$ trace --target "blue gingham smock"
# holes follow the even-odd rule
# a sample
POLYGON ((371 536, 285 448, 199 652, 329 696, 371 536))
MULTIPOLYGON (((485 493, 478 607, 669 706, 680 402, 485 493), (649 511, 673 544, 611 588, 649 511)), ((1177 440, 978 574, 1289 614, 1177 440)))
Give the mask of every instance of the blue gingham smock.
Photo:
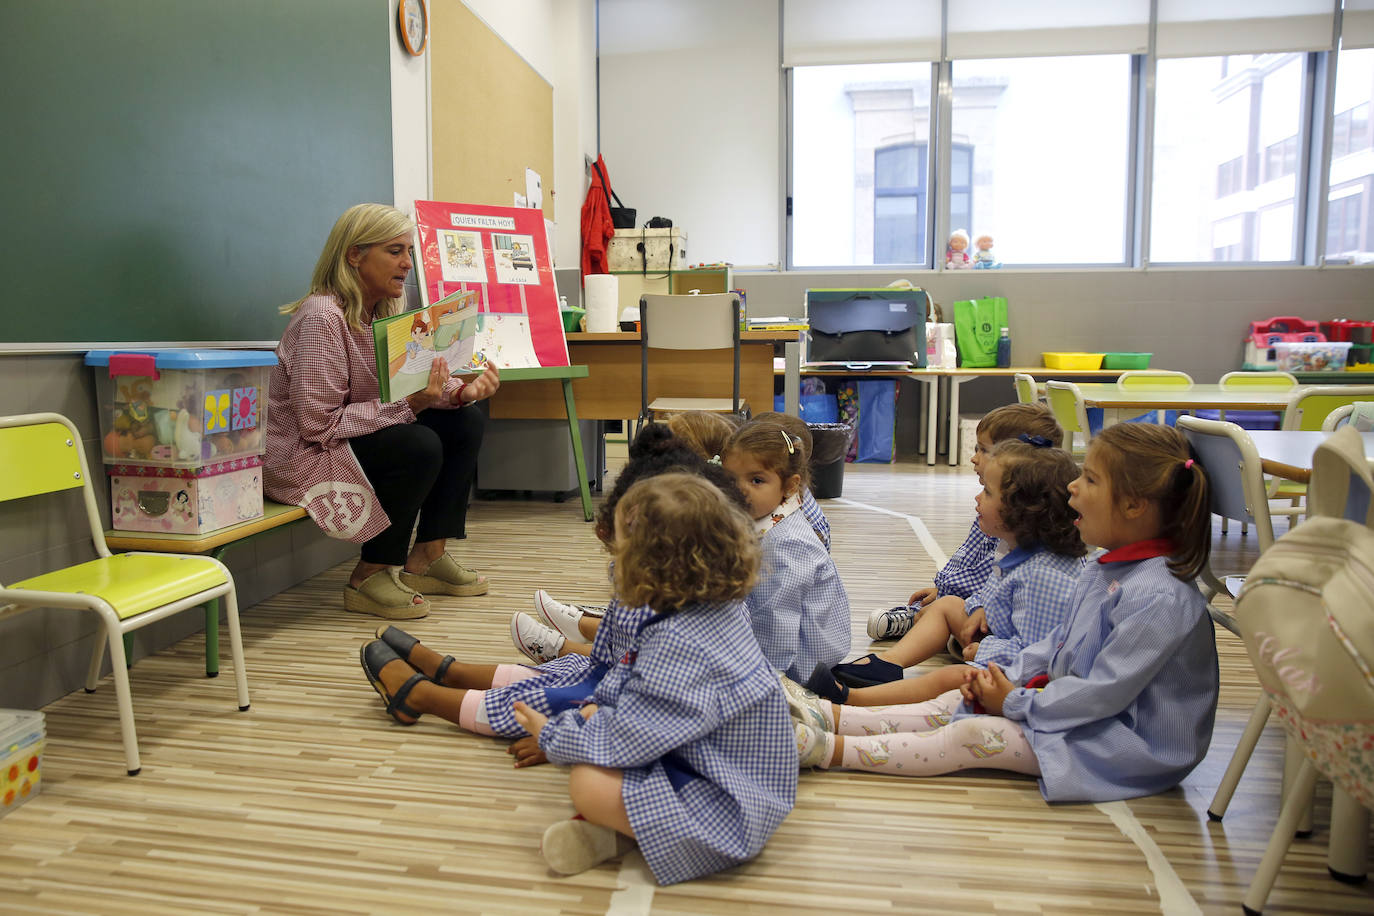
POLYGON ((1083 558, 1054 554, 1039 545, 1015 548, 995 563, 989 579, 965 601, 965 610, 970 614, 983 607, 989 632, 981 638, 974 663, 984 668, 992 661, 1005 668, 1009 667, 1025 647, 1049 635, 1066 617, 1075 582, 1083 567, 1083 558))
POLYGON ((772 665, 800 684, 810 677, 819 663, 829 667, 840 662, 850 648, 850 609, 846 591, 830 555, 820 543, 803 513, 794 511, 763 534, 759 581, 745 601, 751 626, 764 655, 772 665))
MULTIPOLYGON (((1210 743, 1219 688, 1218 665, 1213 628, 1204 599, 1193 584, 1180 581, 1169 573, 1164 556, 1104 563, 1098 555, 1078 577, 1068 617, 1050 636, 1026 648, 1006 673, 1017 684, 1043 672, 1051 678, 1044 690, 1014 689, 1003 702, 1003 716, 1021 724, 1041 768, 1040 788, 1047 801, 1109 801, 1154 794, 1177 785, 1204 757, 1210 743)), ((972 714, 966 702, 956 717, 972 714)))
POLYGON ((800 510, 807 520, 822 543, 828 551, 831 543, 831 530, 827 519, 808 487, 802 488, 800 499, 800 510))
POLYGON ((632 644, 642 623, 653 616, 652 608, 626 608, 613 597, 593 640, 590 657, 571 654, 544 663, 534 668, 540 675, 487 691, 483 700, 489 726, 499 735, 512 738, 527 735, 525 729, 517 723, 513 713, 513 703, 519 700, 548 717, 564 709, 579 707, 589 699, 605 673, 632 644))
POLYGON ((632 646, 602 679, 592 699, 599 707, 589 720, 571 708, 548 720, 538 741, 550 760, 559 764, 586 763, 623 770, 622 798, 642 854, 660 885, 707 875, 755 857, 794 805, 798 768, 795 738, 779 680, 754 642, 741 602, 694 605, 644 622, 632 646))
POLYGON ((934 581, 938 596, 953 595, 966 599, 987 580, 992 571, 997 539, 986 534, 979 528, 976 516, 968 536, 936 574, 934 581))

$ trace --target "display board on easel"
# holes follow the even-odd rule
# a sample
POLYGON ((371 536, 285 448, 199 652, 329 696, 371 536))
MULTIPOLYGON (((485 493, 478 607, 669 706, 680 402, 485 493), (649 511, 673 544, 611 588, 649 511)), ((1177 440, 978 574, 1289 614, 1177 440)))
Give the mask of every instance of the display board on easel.
POLYGON ((475 349, 499 369, 568 366, 569 362, 543 217, 541 210, 415 200, 422 296, 427 305, 464 290, 477 290, 480 297, 475 349))
POLYGON ((461 2, 431 3, 431 130, 433 157, 433 195, 438 199, 510 207, 516 194, 526 194, 528 168, 543 178, 543 215, 553 218, 553 87, 461 2))

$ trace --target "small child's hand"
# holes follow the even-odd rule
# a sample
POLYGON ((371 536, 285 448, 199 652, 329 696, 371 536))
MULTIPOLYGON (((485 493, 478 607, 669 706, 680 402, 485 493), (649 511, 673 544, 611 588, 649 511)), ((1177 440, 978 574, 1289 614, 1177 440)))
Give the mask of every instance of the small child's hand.
POLYGON ((513 704, 513 714, 518 724, 527 731, 532 738, 537 739, 544 726, 548 721, 548 717, 537 711, 532 709, 519 700, 513 704))
POLYGON ((964 645, 962 654, 965 661, 973 661, 977 654, 979 646, 979 642, 971 642, 964 645))
POLYGON ((979 668, 965 667, 960 672, 962 676, 963 680, 958 688, 963 699, 972 704, 976 699, 973 687, 977 675, 981 673, 979 668))
POLYGON ((1015 688, 997 663, 990 663, 988 669, 978 672, 976 679, 972 683, 972 693, 985 709, 987 714, 998 716, 1002 715, 1004 698, 1015 688))
POLYGON ((961 644, 966 646, 971 643, 976 643, 989 632, 987 627, 985 609, 981 607, 965 618, 953 632, 956 638, 961 644))
POLYGON ((908 606, 915 606, 924 607, 937 597, 937 589, 932 586, 916 590, 909 598, 907 602, 908 606))
POLYGON ((598 708, 596 704, 592 703, 587 703, 580 708, 580 712, 584 720, 589 720, 598 708))
POLYGON ((531 766, 547 762, 547 756, 539 746, 536 737, 529 735, 518 739, 507 748, 507 753, 516 757, 514 766, 518 768, 531 766))

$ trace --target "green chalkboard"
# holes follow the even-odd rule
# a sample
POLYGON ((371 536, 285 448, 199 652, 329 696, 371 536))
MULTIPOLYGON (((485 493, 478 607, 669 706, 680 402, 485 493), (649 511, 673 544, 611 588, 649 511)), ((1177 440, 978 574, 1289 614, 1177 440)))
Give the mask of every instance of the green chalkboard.
POLYGON ((4 253, 1 342, 178 342, 275 340, 286 324, 275 308, 302 295, 330 226, 345 208, 360 201, 390 202, 393 196, 389 4, 380 0, 62 0, 56 3, 0 2, 3 151, 0 157, 0 247, 4 253))

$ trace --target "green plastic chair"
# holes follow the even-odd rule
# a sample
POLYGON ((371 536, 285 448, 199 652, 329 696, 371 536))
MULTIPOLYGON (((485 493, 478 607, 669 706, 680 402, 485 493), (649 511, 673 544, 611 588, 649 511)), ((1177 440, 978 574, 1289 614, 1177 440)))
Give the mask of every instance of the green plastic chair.
POLYGON ((229 632, 239 710, 250 708, 234 584, 228 569, 216 559, 188 555, 135 552, 113 555, 107 546, 79 432, 68 419, 53 412, 0 417, 0 464, 7 472, 0 476, 0 502, 76 490, 81 493, 96 559, 0 586, 0 620, 39 608, 67 608, 97 613, 105 630, 105 639, 97 640, 87 671, 86 692, 95 691, 107 642, 110 653, 128 773, 135 776, 141 768, 137 744, 123 635, 185 610, 199 611, 206 602, 221 597, 229 632))

